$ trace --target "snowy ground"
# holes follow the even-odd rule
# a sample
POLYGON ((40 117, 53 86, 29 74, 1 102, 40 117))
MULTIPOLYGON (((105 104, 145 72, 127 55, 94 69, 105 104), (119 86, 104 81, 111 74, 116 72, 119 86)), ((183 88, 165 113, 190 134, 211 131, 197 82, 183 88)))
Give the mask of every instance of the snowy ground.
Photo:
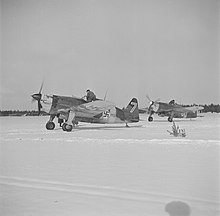
POLYGON ((150 123, 146 121, 147 115, 141 115, 142 121, 127 128, 123 125, 97 125, 81 123, 80 127, 71 132, 65 132, 57 126, 54 131, 49 131, 44 128, 48 117, 0 117, 0 216, 54 216, 58 215, 67 216, 103 216, 108 215, 117 216, 164 216, 168 215, 164 209, 167 203, 176 200, 184 201, 191 207, 191 216, 215 216, 220 215, 219 160, 220 146, 220 114, 204 114, 204 117, 193 120, 184 119, 175 121, 177 125, 186 130, 187 137, 183 138, 176 138, 169 135, 166 130, 171 130, 172 123, 167 122, 166 118, 155 117, 155 121, 150 123))

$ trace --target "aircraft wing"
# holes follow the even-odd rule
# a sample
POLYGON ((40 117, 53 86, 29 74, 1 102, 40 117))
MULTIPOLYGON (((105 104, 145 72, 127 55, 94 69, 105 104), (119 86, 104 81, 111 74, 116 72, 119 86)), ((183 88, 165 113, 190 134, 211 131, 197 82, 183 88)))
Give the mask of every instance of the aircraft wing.
POLYGON ((62 112, 67 112, 69 111, 71 107, 76 107, 82 104, 87 103, 85 100, 78 98, 74 97, 62 96, 53 95, 52 98, 52 103, 51 108, 49 112, 49 114, 55 114, 62 112))
POLYGON ((111 109, 115 107, 115 104, 111 102, 100 100, 95 100, 97 101, 93 101, 88 103, 82 104, 76 107, 73 107, 73 111, 74 110, 78 112, 81 112, 90 113, 94 115, 94 116, 107 110, 111 109))
POLYGON ((198 110, 194 110, 189 107, 185 107, 179 106, 181 107, 176 107, 169 110, 164 111, 169 113, 171 112, 180 113, 185 113, 197 111, 198 110))
POLYGON ((200 106, 194 106, 190 107, 187 107, 188 110, 194 112, 199 111, 204 109, 204 107, 200 106))
POLYGON ((179 108, 174 108, 173 110, 174 112, 183 113, 190 112, 190 110, 184 107, 177 107, 179 108))
POLYGON ((174 112, 185 113, 190 112, 194 112, 199 111, 204 109, 204 107, 200 106, 185 107, 179 106, 181 107, 176 107, 172 110, 174 110, 174 112))
POLYGON ((178 105, 177 106, 167 109, 162 109, 158 110, 158 113, 168 114, 173 112, 176 113, 185 113, 192 112, 193 110, 189 108, 191 107, 185 107, 178 105))
POLYGON ((147 106, 146 108, 139 108, 139 113, 148 113, 149 110, 147 106))

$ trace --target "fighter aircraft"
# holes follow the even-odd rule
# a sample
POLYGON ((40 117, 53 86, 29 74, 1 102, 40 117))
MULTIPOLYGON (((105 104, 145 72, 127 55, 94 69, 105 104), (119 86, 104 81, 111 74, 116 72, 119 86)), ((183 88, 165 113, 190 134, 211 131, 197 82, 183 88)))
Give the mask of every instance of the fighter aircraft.
POLYGON ((168 117, 168 121, 171 122, 173 121, 173 118, 195 118, 199 115, 197 115, 198 111, 202 110, 204 108, 199 106, 188 107, 184 107, 181 105, 175 103, 175 100, 171 100, 169 103, 159 102, 159 100, 151 101, 148 96, 147 97, 149 101, 150 100, 150 105, 147 112, 149 113, 148 121, 153 121, 153 119, 152 115, 155 113, 162 117, 166 116, 168 117))
POLYGON ((64 131, 71 131, 79 122, 98 123, 125 123, 128 127, 128 123, 139 122, 138 102, 136 98, 132 99, 126 108, 121 109, 116 107, 114 103, 99 99, 89 102, 81 98, 77 97, 62 96, 54 95, 46 95, 41 93, 42 89, 42 85, 39 92, 40 93, 33 94, 32 98, 37 101, 38 105, 38 113, 42 110, 48 113, 51 116, 46 124, 46 128, 49 130, 53 130, 55 128, 55 124, 53 121, 55 117, 58 117, 58 122, 65 121, 60 125, 64 131))

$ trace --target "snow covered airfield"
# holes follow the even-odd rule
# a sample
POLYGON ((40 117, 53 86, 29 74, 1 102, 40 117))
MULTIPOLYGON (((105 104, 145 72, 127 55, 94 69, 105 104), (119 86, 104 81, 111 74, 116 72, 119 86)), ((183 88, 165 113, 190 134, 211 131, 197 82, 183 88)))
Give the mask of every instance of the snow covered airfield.
POLYGON ((220 142, 220 114, 204 114, 203 118, 192 120, 187 119, 175 120, 176 124, 186 130, 186 137, 172 137, 166 130, 171 130, 172 124, 165 118, 156 117, 154 122, 148 123, 146 115, 141 115, 142 121, 136 124, 130 124, 131 128, 126 128, 125 125, 103 125, 80 123, 80 127, 70 132, 65 132, 56 125, 56 129, 52 131, 46 130, 45 125, 49 116, 31 117, 0 117, 0 216, 7 216, 61 216, 103 216, 107 215, 114 216, 167 216, 165 209, 166 204, 173 201, 183 201, 191 207, 191 216, 220 216, 219 164, 220 142))

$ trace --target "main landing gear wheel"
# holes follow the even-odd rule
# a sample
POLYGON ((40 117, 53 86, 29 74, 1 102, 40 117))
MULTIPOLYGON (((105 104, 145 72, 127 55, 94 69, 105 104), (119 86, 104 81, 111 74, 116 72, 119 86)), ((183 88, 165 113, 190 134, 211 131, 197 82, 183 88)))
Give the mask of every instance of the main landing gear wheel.
POLYGON ((74 126, 64 123, 63 123, 62 127, 63 131, 67 131, 68 132, 72 131, 73 127, 74 126))
POLYGON ((170 116, 168 119, 169 122, 172 122, 173 120, 170 116))
POLYGON ((153 121, 153 117, 151 116, 149 116, 148 120, 149 122, 153 121))
POLYGON ((46 123, 46 129, 49 130, 53 130, 55 127, 55 123, 50 121, 46 123))

